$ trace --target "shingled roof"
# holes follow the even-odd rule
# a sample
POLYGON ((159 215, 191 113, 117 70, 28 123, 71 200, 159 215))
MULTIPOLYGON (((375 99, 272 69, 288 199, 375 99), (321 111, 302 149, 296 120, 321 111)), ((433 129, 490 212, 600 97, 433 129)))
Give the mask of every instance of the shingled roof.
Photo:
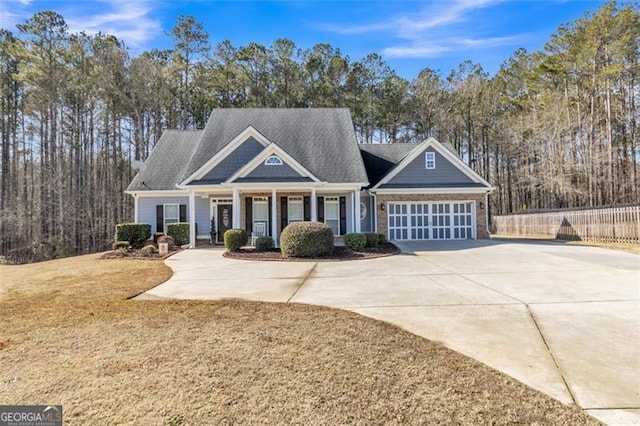
POLYGON ((191 175, 246 128, 251 126, 269 140, 279 146, 320 180, 332 183, 367 183, 367 177, 354 132, 349 110, 344 108, 266 109, 217 109, 213 111, 187 168, 185 178, 191 175))
POLYGON ((187 166, 202 135, 202 130, 192 131, 166 130, 156 144, 145 162, 145 168, 136 174, 127 190, 132 191, 159 190, 175 190, 177 185, 183 178, 187 166))
POLYGON ((374 186, 397 164, 410 152, 419 145, 411 143, 396 143, 394 144, 363 144, 359 146, 369 179, 370 186, 374 186))

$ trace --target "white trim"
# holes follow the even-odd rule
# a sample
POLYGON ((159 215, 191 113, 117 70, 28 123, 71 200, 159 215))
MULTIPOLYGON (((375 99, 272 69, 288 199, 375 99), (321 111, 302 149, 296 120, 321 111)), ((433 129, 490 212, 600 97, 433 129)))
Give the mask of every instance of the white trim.
POLYGON ((382 194, 440 194, 463 193, 488 193, 496 188, 490 187, 492 188, 393 188, 372 190, 371 193, 382 194))
POLYGON ((483 184, 489 189, 494 188, 470 167, 462 161, 460 157, 456 155, 446 148, 438 141, 435 138, 431 137, 430 138, 418 145, 412 150, 385 176, 371 190, 376 190, 382 185, 386 184, 401 171, 405 168, 423 152, 429 147, 431 147, 449 161, 462 172, 475 182, 483 184))
POLYGON ((135 196, 134 197, 134 223, 138 223, 139 221, 139 197, 135 196))
POLYGON ((309 177, 315 182, 320 182, 320 180, 281 148, 273 143, 268 146, 251 161, 241 168, 223 183, 229 184, 240 178, 245 177, 260 165, 263 165, 267 158, 276 155, 285 161, 284 162, 293 169, 303 177, 309 177))
POLYGON ((249 126, 239 134, 230 142, 226 145, 202 166, 181 183, 180 186, 185 185, 196 179, 200 179, 209 172, 244 142, 251 137, 252 137, 265 147, 272 143, 268 139, 251 126, 249 126))

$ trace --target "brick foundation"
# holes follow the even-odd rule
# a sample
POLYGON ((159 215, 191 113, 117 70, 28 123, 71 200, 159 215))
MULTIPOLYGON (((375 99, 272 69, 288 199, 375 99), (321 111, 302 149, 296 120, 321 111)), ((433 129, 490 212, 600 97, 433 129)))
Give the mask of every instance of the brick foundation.
POLYGON ((485 198, 485 194, 479 193, 461 193, 457 194, 381 194, 377 195, 377 205, 376 207, 378 232, 384 234, 388 237, 388 219, 386 207, 389 202, 401 202, 420 201, 429 202, 452 201, 474 201, 476 212, 476 231, 478 239, 486 239, 490 237, 487 228, 487 218, 485 198), (379 208, 382 203, 386 206, 384 211, 379 208), (481 202, 485 205, 484 209, 480 209, 481 202))

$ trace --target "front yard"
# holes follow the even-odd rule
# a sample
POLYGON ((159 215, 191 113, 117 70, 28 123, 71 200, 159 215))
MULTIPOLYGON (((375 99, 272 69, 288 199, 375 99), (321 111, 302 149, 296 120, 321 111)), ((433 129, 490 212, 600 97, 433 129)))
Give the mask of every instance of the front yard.
POLYGON ((20 266, 0 266, 0 404, 63 404, 65 424, 271 424, 275 423, 334 424, 428 423, 435 424, 597 424, 575 407, 567 407, 475 361, 391 325, 340 310, 296 304, 272 304, 235 301, 213 302, 183 301, 131 301, 125 300, 166 280, 172 273, 160 260, 99 260, 99 254, 20 266))

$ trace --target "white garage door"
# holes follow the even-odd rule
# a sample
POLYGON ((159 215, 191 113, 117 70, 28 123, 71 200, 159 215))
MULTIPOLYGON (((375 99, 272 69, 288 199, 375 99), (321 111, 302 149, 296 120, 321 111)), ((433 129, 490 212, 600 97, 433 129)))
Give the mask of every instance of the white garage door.
POLYGON ((435 203, 413 202, 405 202, 401 203, 388 203, 388 235, 391 240, 429 240, 470 239, 475 238, 475 204, 471 202, 443 202, 435 203))

